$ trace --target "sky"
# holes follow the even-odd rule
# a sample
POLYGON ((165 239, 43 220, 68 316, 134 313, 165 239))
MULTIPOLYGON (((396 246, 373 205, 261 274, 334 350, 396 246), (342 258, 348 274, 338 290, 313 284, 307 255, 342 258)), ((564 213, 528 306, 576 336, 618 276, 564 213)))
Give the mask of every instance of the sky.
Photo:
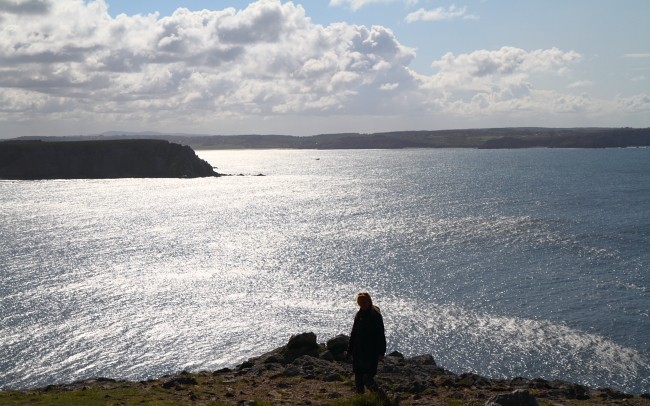
POLYGON ((325 133, 508 127, 650 127, 650 0, 295 0, 221 1, 193 0, 0 0, 0 137, 96 134, 108 131, 207 134, 270 134, 311 135, 325 133))

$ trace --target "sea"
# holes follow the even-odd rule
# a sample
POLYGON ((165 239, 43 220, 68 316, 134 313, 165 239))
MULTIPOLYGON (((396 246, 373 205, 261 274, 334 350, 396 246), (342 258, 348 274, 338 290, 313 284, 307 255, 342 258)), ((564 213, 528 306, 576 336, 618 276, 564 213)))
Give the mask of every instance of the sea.
POLYGON ((610 387, 633 394, 650 393, 650 149, 549 149, 481 150, 473 149, 196 151, 226 176, 220 178, 0 181, 0 390, 33 388, 100 377, 141 381, 180 371, 208 371, 230 367, 285 344, 292 335, 314 331, 320 343, 351 330, 358 291, 369 291, 384 317, 389 352, 398 351, 407 357, 431 353, 438 365, 457 374, 471 372, 494 378, 538 378, 570 381, 597 388, 610 387))

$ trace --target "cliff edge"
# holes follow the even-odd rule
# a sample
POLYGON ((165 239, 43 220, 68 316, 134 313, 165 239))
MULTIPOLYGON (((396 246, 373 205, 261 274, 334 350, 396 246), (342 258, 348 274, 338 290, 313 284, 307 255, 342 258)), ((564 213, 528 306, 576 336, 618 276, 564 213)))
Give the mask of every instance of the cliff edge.
POLYGON ((126 140, 53 142, 36 140, 32 141, 8 141, 0 142, 0 179, 28 180, 49 179, 97 179, 120 178, 189 178, 219 176, 209 163, 199 158, 191 147, 160 140, 126 140))
POLYGON ((120 381, 109 378, 98 378, 38 389, 0 391, 0 404, 9 406, 30 404, 67 405, 107 404, 202 405, 265 406, 269 405, 376 406, 438 406, 462 405, 477 406, 540 406, 563 405, 570 406, 611 405, 650 406, 650 394, 630 395, 611 388, 589 388, 575 383, 517 377, 510 379, 491 379, 472 373, 458 375, 438 366, 431 355, 407 357, 395 351, 387 355, 380 365, 377 380, 385 396, 355 395, 351 363, 344 353, 350 337, 341 334, 319 345, 315 333, 302 333, 291 337, 286 345, 247 360, 233 368, 225 368, 214 371, 186 372, 138 382, 120 381))

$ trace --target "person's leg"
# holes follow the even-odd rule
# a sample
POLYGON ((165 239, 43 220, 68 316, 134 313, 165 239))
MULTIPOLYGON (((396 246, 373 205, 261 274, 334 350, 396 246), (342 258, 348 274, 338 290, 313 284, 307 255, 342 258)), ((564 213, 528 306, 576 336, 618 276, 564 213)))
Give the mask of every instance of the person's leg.
POLYGON ((377 394, 382 403, 387 405, 392 404, 386 393, 381 389, 377 383, 374 378, 374 374, 364 374, 363 377, 365 386, 372 392, 377 394))
POLYGON ((375 380, 374 379, 374 375, 372 374, 365 373, 362 375, 363 383, 370 391, 375 392, 378 390, 378 386, 375 380))
POLYGON ((360 394, 364 393, 364 379, 363 376, 365 375, 360 372, 355 372, 355 382, 356 392, 360 394))

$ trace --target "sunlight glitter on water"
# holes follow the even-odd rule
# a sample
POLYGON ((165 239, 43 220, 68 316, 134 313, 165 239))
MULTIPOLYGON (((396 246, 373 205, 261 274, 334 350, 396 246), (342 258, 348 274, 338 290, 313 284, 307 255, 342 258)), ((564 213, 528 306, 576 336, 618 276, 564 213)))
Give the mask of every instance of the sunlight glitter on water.
MULTIPOLYGON (((567 219, 557 216, 556 189, 530 191, 528 178, 516 189, 488 177, 490 170, 475 171, 466 167, 485 159, 494 168, 493 154, 476 151, 229 151, 200 152, 224 172, 268 175, 187 180, 132 180, 40 182, 0 182, 3 215, 8 220, 0 226, 3 284, 0 288, 0 350, 10 357, 0 360, 0 388, 34 386, 99 376, 140 380, 178 371, 231 367, 247 358, 285 344, 290 335, 313 330, 321 341, 349 331, 355 309, 354 294, 361 289, 370 290, 383 310, 390 348, 411 355, 431 352, 441 366, 457 372, 473 371, 490 376, 523 376, 568 379, 595 386, 614 386, 634 392, 649 391, 648 318, 640 315, 647 306, 647 251, 632 252, 629 243, 618 245, 619 234, 601 236, 612 225, 587 223, 600 219, 569 205, 567 219)), ((643 224, 645 209, 634 205, 626 212, 615 212, 617 224, 643 224), (637 210, 642 214, 634 218, 621 217, 637 210)), ((520 159, 526 168, 537 156, 529 154, 520 159)), ((512 174, 508 185, 520 180, 512 174)))

